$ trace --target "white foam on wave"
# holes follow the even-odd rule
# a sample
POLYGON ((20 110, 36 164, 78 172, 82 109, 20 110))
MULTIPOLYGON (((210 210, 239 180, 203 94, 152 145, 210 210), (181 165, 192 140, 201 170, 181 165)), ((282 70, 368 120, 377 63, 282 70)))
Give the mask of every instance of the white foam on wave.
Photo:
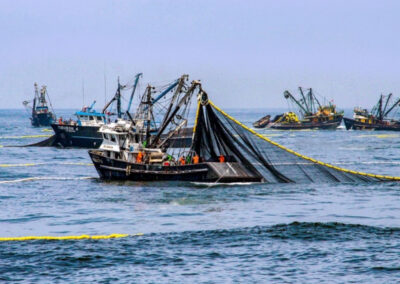
POLYGON ((30 177, 28 178, 23 178, 19 179, 9 180, 0 181, 0 184, 12 183, 25 182, 41 180, 79 180, 92 179, 96 179, 96 177, 30 177))

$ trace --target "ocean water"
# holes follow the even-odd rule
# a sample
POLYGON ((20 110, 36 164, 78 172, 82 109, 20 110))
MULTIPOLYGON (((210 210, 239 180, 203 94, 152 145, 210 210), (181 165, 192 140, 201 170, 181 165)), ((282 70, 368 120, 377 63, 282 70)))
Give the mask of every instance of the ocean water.
MULTIPOLYGON (((119 239, 85 240, 0 242, 0 281, 8 282, 61 283, 231 283, 235 282, 280 283, 342 283, 347 282, 378 283, 398 283, 400 279, 400 183, 342 184, 283 184, 199 185, 188 183, 157 183, 105 182, 100 180, 85 149, 0 147, 0 237, 90 235, 119 233, 124 234, 144 234, 119 239)), ((303 154, 348 168, 373 173, 400 176, 400 133, 348 131, 340 129, 335 131, 259 131, 272 139, 303 154)), ((39 141, 52 133, 43 128, 31 128, 27 113, 22 110, 0 110, 0 146, 23 145, 39 141)), ((248 125, 265 114, 275 110, 233 110, 226 111, 248 125)), ((58 110, 57 114, 67 118, 73 110, 58 110)))

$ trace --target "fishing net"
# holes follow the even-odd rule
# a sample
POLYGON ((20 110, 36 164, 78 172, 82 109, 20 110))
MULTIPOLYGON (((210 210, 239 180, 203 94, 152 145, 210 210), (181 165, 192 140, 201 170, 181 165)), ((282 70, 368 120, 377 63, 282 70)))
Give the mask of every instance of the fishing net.
POLYGON ((198 155, 205 161, 218 161, 221 155, 226 159, 226 162, 239 162, 254 174, 262 177, 265 182, 275 183, 284 182, 282 183, 337 182, 366 182, 379 181, 400 180, 400 177, 393 177, 362 173, 341 168, 318 161, 295 152, 257 133, 231 117, 216 106, 211 102, 207 102, 199 107, 196 122, 195 134, 193 142, 192 151, 198 155))

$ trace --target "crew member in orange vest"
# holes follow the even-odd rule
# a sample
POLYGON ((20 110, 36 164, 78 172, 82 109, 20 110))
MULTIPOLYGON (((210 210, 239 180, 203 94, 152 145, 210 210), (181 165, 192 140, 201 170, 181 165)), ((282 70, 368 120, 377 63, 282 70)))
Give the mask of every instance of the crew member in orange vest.
POLYGON ((180 156, 179 161, 181 165, 185 165, 185 161, 184 157, 181 157, 180 156))
POLYGON ((143 154, 141 151, 139 152, 138 153, 136 161, 138 163, 142 163, 143 155, 143 154))
POLYGON ((196 155, 194 156, 193 157, 193 164, 198 164, 199 162, 199 157, 200 156, 196 155))
POLYGON ((225 157, 222 155, 219 156, 219 161, 220 163, 224 163, 225 161, 225 157))

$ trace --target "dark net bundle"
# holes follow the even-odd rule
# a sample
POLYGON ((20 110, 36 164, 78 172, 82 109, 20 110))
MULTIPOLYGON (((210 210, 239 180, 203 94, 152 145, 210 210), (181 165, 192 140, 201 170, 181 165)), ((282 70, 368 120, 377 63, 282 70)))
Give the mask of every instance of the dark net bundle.
POLYGON ((193 150, 202 157, 205 161, 218 161, 218 157, 223 154, 227 162, 239 162, 255 174, 262 176, 265 182, 277 183, 281 182, 285 183, 334 182, 367 182, 389 180, 399 180, 400 178, 360 173, 335 167, 321 162, 316 161, 287 149, 256 133, 231 117, 215 106, 211 102, 201 107, 199 111, 193 146, 193 150))

